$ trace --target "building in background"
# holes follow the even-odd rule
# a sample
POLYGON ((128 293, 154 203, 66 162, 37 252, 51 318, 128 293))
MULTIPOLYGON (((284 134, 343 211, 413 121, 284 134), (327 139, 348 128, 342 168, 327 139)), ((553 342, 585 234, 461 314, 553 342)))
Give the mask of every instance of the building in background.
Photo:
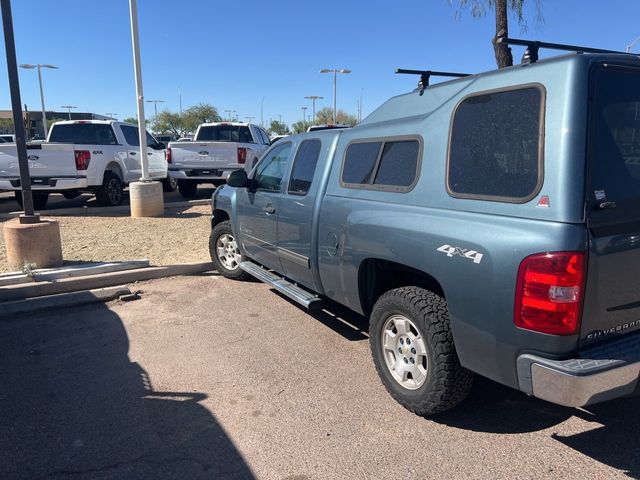
MULTIPOLYGON (((94 119, 99 120, 112 120, 108 116, 87 112, 48 111, 46 113, 48 126, 57 121, 66 120, 90 120, 94 119)), ((23 118, 25 122, 25 133, 29 139, 36 138, 47 138, 43 128, 42 115, 42 111, 23 111, 23 118)), ((0 110, 0 133, 14 133, 12 111, 10 110, 0 110)))

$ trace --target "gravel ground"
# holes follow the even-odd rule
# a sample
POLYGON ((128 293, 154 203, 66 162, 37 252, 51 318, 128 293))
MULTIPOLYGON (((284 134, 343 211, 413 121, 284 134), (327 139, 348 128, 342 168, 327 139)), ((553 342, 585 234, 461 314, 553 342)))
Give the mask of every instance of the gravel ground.
MULTIPOLYGON (((208 246, 208 238, 210 230, 210 206, 195 206, 187 209, 167 208, 165 216, 158 218, 131 218, 128 214, 104 216, 73 216, 48 217, 45 212, 44 217, 56 219, 60 222, 62 240, 63 256, 66 264, 81 261, 119 261, 145 258, 150 260, 152 265, 163 265, 209 261, 208 246)), ((6 272, 8 268, 3 236, 0 236, 0 271, 6 272)))

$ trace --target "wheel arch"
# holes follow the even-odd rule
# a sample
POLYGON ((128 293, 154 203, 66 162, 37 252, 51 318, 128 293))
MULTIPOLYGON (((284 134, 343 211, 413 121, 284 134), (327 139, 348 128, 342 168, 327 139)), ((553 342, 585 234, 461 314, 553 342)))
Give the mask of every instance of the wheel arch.
POLYGON ((124 183, 125 181, 123 173, 123 168, 117 161, 113 160, 107 164, 104 170, 103 174, 103 178, 101 182, 104 181, 104 173, 108 171, 112 172, 119 176, 120 180, 124 183))
POLYGON ((400 263, 376 258, 367 258, 360 263, 358 274, 358 287, 359 297, 363 313, 366 315, 370 314, 377 299, 386 292, 399 287, 412 286, 421 287, 445 298, 444 291, 439 281, 433 276, 428 273, 400 263))

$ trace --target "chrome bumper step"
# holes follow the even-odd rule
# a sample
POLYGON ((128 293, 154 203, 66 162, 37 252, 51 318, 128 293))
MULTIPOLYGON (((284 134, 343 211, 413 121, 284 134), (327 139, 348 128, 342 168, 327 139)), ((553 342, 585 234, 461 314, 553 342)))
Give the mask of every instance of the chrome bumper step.
POLYGON ((263 282, 270 285, 279 292, 296 302, 309 309, 321 308, 323 305, 323 299, 319 296, 300 287, 290 282, 273 272, 268 270, 253 262, 249 261, 245 261, 240 264, 241 269, 263 282))

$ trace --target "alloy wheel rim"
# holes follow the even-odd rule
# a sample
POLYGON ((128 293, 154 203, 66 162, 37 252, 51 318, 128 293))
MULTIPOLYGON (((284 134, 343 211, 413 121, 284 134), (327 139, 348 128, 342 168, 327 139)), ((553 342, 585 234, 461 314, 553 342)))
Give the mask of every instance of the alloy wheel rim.
POLYGON ((242 258, 238 245, 233 235, 229 234, 223 234, 216 240, 216 251, 217 257, 220 262, 227 270, 232 271, 238 269, 242 258))
POLYGON ((109 181, 108 188, 108 195, 110 200, 112 204, 116 204, 120 201, 122 193, 120 188, 118 188, 118 183, 117 179, 113 178, 109 181))
POLYGON ((396 314, 388 317, 384 324, 381 335, 381 346, 386 367, 395 381, 404 388, 411 390, 415 390, 421 387, 426 381, 429 366, 425 342, 415 324, 408 318, 402 315, 396 314))

